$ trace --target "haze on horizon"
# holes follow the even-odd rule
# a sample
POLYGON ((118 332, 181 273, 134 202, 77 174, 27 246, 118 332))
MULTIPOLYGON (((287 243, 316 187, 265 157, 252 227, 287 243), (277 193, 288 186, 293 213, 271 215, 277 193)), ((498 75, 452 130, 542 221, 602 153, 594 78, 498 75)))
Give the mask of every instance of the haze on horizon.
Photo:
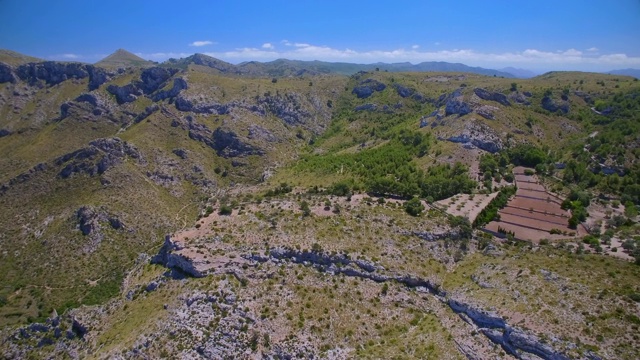
POLYGON ((496 69, 514 67, 540 72, 552 70, 605 71, 626 68, 640 68, 640 0, 601 1, 545 1, 529 2, 499 1, 492 2, 458 1, 455 5, 442 1, 426 1, 415 4, 383 1, 359 1, 351 2, 323 1, 293 2, 278 0, 265 4, 257 1, 223 2, 191 1, 179 4, 167 1, 102 1, 89 4, 81 0, 35 1, 0 0, 0 47, 45 59, 96 62, 119 48, 124 48, 146 59, 160 61, 202 53, 233 63, 248 61, 271 61, 279 58, 353 63, 445 61, 496 69))

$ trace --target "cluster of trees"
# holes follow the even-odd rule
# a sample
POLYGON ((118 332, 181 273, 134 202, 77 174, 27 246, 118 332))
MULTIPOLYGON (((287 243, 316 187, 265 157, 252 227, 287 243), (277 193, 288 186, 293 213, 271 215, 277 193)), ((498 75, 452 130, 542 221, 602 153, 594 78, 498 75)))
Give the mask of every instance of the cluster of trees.
POLYGON ((272 197, 289 193, 293 190, 292 186, 285 182, 284 182, 280 184, 280 185, 273 189, 268 190, 265 194, 265 197, 272 197))
POLYGON ((572 215, 568 222, 568 226, 572 229, 576 229, 579 223, 585 221, 588 216, 586 209, 590 204, 590 196, 587 192, 583 191, 577 191, 573 190, 561 205, 561 208, 565 210, 571 210, 572 215))
POLYGON ((405 198, 411 198, 418 195, 426 198, 430 201, 440 200, 462 192, 470 193, 477 184, 468 177, 468 168, 461 164, 449 165, 438 165, 430 167, 427 172, 420 170, 413 161, 414 158, 424 156, 428 151, 432 140, 431 136, 406 130, 402 130, 397 133, 384 145, 374 148, 366 149, 354 154, 343 154, 315 155, 304 158, 296 165, 296 170, 312 172, 322 175, 336 173, 352 177, 352 181, 343 181, 336 183, 329 187, 328 192, 336 195, 347 196, 361 184, 361 188, 367 191, 378 195, 397 196, 405 198))
POLYGON ((501 188, 498 194, 479 214, 474 221, 473 226, 476 227, 481 227, 494 220, 499 220, 499 216, 498 211, 506 206, 510 197, 514 195, 517 190, 515 186, 508 186, 501 188))
POLYGON ((551 159, 546 151, 530 144, 520 144, 507 150, 505 154, 508 158, 510 162, 516 165, 534 168, 540 164, 550 163, 551 159))

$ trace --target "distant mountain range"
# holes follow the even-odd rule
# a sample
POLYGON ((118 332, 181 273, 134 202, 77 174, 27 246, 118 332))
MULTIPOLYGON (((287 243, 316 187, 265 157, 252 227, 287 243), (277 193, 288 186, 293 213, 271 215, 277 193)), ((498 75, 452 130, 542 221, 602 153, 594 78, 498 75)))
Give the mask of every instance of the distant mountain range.
MULTIPOLYGON (((351 75, 361 71, 414 72, 463 72, 491 76, 509 78, 531 78, 541 74, 526 69, 507 67, 499 70, 468 66, 460 63, 438 62, 425 62, 414 64, 408 62, 363 64, 340 62, 310 61, 279 59, 268 62, 249 61, 235 65, 213 57, 199 53, 180 59, 170 59, 162 63, 146 60, 124 49, 118 49, 114 53, 95 63, 96 66, 111 68, 165 66, 185 68, 191 65, 201 66, 215 72, 248 76, 271 76, 275 77, 330 74, 351 75)), ((0 49, 0 61, 10 65, 18 65, 30 62, 41 62, 45 60, 25 55, 9 50, 0 49)), ((614 75, 632 76, 640 79, 640 69, 630 69, 612 70, 604 73, 614 75)))
POLYGON ((507 67, 499 70, 510 74, 518 78, 531 78, 541 74, 540 73, 536 73, 532 71, 524 69, 517 68, 511 67, 507 67))
POLYGON ((197 54, 181 59, 170 59, 165 63, 177 66, 185 66, 191 64, 206 66, 224 73, 233 73, 249 75, 288 76, 297 76, 305 74, 332 74, 351 75, 360 71, 416 72, 465 72, 497 77, 514 78, 512 74, 502 71, 477 67, 472 67, 458 63, 436 62, 423 62, 415 65, 408 62, 400 63, 386 63, 360 64, 340 62, 307 61, 280 59, 269 62, 259 62, 255 61, 245 62, 235 65, 214 58, 203 54, 197 54))
POLYGON ((617 75, 630 76, 634 77, 639 80, 640 76, 640 69, 633 69, 630 68, 626 69, 614 70, 607 72, 608 74, 617 75))

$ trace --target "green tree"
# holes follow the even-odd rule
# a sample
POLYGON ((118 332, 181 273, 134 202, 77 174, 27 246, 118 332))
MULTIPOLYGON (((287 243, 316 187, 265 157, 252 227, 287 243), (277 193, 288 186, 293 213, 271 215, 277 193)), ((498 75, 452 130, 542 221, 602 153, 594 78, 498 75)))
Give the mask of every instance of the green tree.
POLYGON ((302 201, 300 204, 300 210, 301 210, 304 217, 310 216, 311 214, 311 210, 309 205, 307 201, 302 201))
POLYGON ((406 201, 404 205, 405 210, 409 215, 414 216, 419 216, 425 208, 419 198, 415 197, 410 200, 406 201))

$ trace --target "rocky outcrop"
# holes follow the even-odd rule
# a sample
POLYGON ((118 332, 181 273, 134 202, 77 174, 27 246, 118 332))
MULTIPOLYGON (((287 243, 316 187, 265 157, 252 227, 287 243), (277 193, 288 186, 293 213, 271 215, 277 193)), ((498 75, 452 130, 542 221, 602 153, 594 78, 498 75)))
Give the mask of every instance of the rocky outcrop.
POLYGON ((179 71, 178 69, 157 67, 153 67, 144 70, 141 74, 140 79, 123 86, 111 85, 107 86, 107 91, 116 97, 118 104, 121 104, 135 101, 139 96, 146 95, 153 100, 157 101, 177 96, 181 90, 186 89, 187 85, 185 79, 175 79, 173 87, 165 91, 161 91, 154 95, 152 94, 164 86, 169 79, 179 71))
POLYGON ((422 128, 428 126, 430 120, 435 121, 431 124, 435 124, 435 122, 440 120, 444 118, 446 116, 445 115, 442 110, 438 109, 433 111, 433 112, 426 116, 421 117, 420 122, 420 128, 422 128))
POLYGON ((188 158, 188 151, 184 149, 180 148, 176 148, 178 149, 173 149, 173 151, 172 151, 175 155, 184 160, 188 158))
POLYGON ((241 140, 236 133, 229 129, 217 128, 212 135, 212 148, 216 151, 218 155, 226 158, 235 157, 239 157, 251 155, 264 155, 264 151, 249 144, 241 140))
POLYGON ((361 99, 370 97, 375 91, 380 92, 386 89, 386 85, 385 84, 374 79, 367 79, 360 82, 358 86, 354 87, 353 91, 351 92, 361 99))
POLYGON ((188 86, 187 82, 182 78, 176 78, 171 89, 167 90, 160 91, 152 96, 152 100, 155 102, 163 100, 169 98, 173 98, 179 95, 182 90, 187 90, 188 86))
POLYGON ((470 105, 464 101, 464 97, 462 93, 462 89, 456 89, 455 91, 449 94, 444 94, 435 102, 437 107, 445 106, 445 116, 456 114, 462 116, 471 113, 472 109, 470 105))
POLYGON ((57 120, 63 120, 73 114, 79 119, 90 121, 95 121, 101 118, 105 118, 113 122, 118 122, 122 119, 114 117, 114 110, 112 104, 107 100, 102 97, 99 93, 92 92, 82 94, 72 101, 67 101, 60 106, 60 116, 57 120))
POLYGON ((445 139, 452 142, 466 144, 471 144, 481 149, 491 153, 495 153, 501 151, 504 146, 499 136, 488 126, 478 121, 473 121, 466 124, 463 132, 459 135, 449 137, 445 139))
POLYGON ((134 120, 134 123, 138 123, 149 117, 151 115, 157 111, 160 110, 160 106, 156 104, 149 105, 151 106, 146 107, 144 111, 136 116, 134 120))
POLYGON ((34 86, 40 79, 49 85, 55 85, 72 78, 77 79, 83 79, 89 77, 89 73, 86 68, 86 67, 91 65, 85 65, 78 63, 65 63, 49 61, 49 62, 23 64, 16 69, 17 76, 22 80, 34 86))
POLYGON ((447 94, 447 93, 443 94, 436 100, 434 105, 439 108, 440 107, 444 106, 449 101, 455 98, 461 97, 462 95, 462 88, 457 89, 451 93, 447 94))
POLYGON ((400 97, 405 98, 410 97, 416 93, 415 89, 407 87, 397 83, 396 82, 393 86, 400 97))
POLYGON ((185 112, 190 112, 206 114, 222 115, 229 114, 231 106, 224 104, 220 104, 215 102, 209 103, 199 103, 184 96, 181 95, 176 98, 175 102, 175 106, 177 110, 185 112))
MULTIPOLYGON (((169 78, 176 74, 179 70, 174 68, 154 67, 146 69, 141 73, 140 80, 135 82, 135 85, 146 94, 150 94, 163 87, 169 78)), ((175 81, 174 84, 175 87, 175 81)))
POLYGON ((450 298, 448 302, 449 307, 456 313, 462 313, 469 317, 477 326, 484 328, 506 328, 506 321, 494 313, 488 312, 484 310, 476 308, 466 303, 450 298))
POLYGON ((115 96, 118 104, 122 104, 132 102, 136 100, 139 96, 143 95, 142 90, 138 88, 133 84, 128 84, 124 86, 119 86, 111 84, 106 89, 109 93, 115 96))
POLYGON ((519 359, 524 358, 522 352, 535 355, 540 358, 547 360, 570 360, 568 356, 557 352, 550 346, 542 342, 538 337, 508 327, 503 331, 483 328, 479 330, 493 342, 502 346, 505 351, 519 359))
POLYGON ((509 99, 510 99, 514 102, 523 105, 530 105, 531 103, 528 98, 524 93, 517 92, 513 92, 509 95, 509 99))
POLYGON ((570 109, 570 107, 568 101, 557 101, 548 96, 545 96, 541 101, 541 106, 546 110, 551 112, 555 112, 560 111, 565 114, 569 113, 570 109))
POLYGON ((574 94, 579 97, 583 99, 586 103, 591 104, 595 103, 594 102, 593 99, 588 93, 581 91, 575 91, 574 94))
POLYGON ((4 194, 11 187, 18 184, 23 183, 28 181, 40 173, 45 171, 50 167, 44 163, 40 163, 27 171, 9 180, 7 183, 0 186, 0 195, 4 194))
POLYGON ((479 115, 489 120, 491 120, 495 119, 494 114, 494 112, 500 111, 497 107, 485 105, 483 105, 475 109, 475 112, 479 115))
POLYGON ((451 99, 446 103, 445 108, 445 112, 446 116, 457 114, 457 115, 462 116, 468 114, 472 112, 471 106, 467 103, 463 101, 463 97, 459 96, 451 99))
POLYGON ((194 64, 209 67, 220 71, 224 73, 237 73, 238 71, 237 67, 233 65, 212 57, 206 55, 200 54, 195 54, 185 59, 185 60, 194 64))
POLYGON ((256 124, 251 124, 248 129, 248 136, 247 134, 248 139, 255 140, 263 141, 273 143, 281 140, 272 133, 272 132, 261 126, 256 124))
POLYGON ((69 79, 80 79, 89 78, 89 90, 94 90, 110 79, 110 74, 105 70, 92 65, 77 63, 69 63, 51 62, 32 63, 21 65, 15 71, 16 75, 22 80, 32 85, 36 85, 38 82, 43 81, 49 85, 55 85, 60 83, 69 79))
POLYGON ((169 235, 167 235, 163 244, 158 254, 151 259, 151 263, 155 264, 159 264, 171 269, 178 271, 197 278, 206 276, 207 274, 198 268, 198 264, 192 259, 176 252, 183 249, 178 243, 173 241, 169 235))
POLYGON ((104 235, 102 231, 103 226, 109 226, 115 230, 122 230, 125 226, 118 217, 110 214, 103 208, 96 208, 89 206, 83 206, 77 210, 75 215, 78 228, 88 240, 83 249, 84 253, 91 253, 96 250, 104 238, 104 235))
POLYGON ((543 359, 554 360, 564 360, 569 358, 542 341, 536 336, 514 328, 508 325, 503 318, 494 313, 483 310, 464 302, 450 298, 448 302, 449 307, 455 312, 461 315, 463 319, 478 327, 483 334, 493 342, 502 346, 505 351, 519 359, 523 358, 523 353, 533 354, 543 359))
POLYGON ((355 111, 372 111, 370 112, 376 111, 378 107, 377 104, 371 103, 366 103, 368 104, 363 104, 355 107, 354 110, 355 111))
POLYGON ((7 64, 0 62, 0 84, 8 82, 13 83, 14 83, 18 80, 13 72, 13 68, 7 64))
POLYGON ((491 92, 485 89, 481 88, 475 88, 474 93, 480 98, 484 100, 497 102, 505 106, 510 106, 511 104, 508 99, 506 95, 498 92, 491 92))
POLYGON ((89 82, 88 87, 90 91, 94 90, 98 88, 103 84, 107 82, 111 79, 113 75, 103 68, 98 67, 94 66, 87 66, 87 70, 89 74, 89 82))
POLYGON ((447 239, 456 240, 460 239, 460 235, 459 231, 453 230, 448 231, 434 232, 423 231, 403 232, 402 235, 412 235, 417 237, 423 240, 430 242, 447 239))
POLYGON ((312 114, 303 107, 301 95, 291 92, 283 95, 281 94, 272 95, 267 93, 267 95, 259 97, 257 101, 257 106, 269 113, 280 119, 288 125, 302 125, 307 123, 312 118, 312 114))
POLYGON ((54 162, 56 165, 65 167, 57 174, 62 178, 67 178, 78 173, 84 173, 90 176, 93 176, 102 174, 112 167, 119 164, 127 157, 134 159, 139 163, 144 163, 144 160, 138 150, 132 145, 117 138, 102 138, 90 142, 89 146, 57 158, 54 162))

